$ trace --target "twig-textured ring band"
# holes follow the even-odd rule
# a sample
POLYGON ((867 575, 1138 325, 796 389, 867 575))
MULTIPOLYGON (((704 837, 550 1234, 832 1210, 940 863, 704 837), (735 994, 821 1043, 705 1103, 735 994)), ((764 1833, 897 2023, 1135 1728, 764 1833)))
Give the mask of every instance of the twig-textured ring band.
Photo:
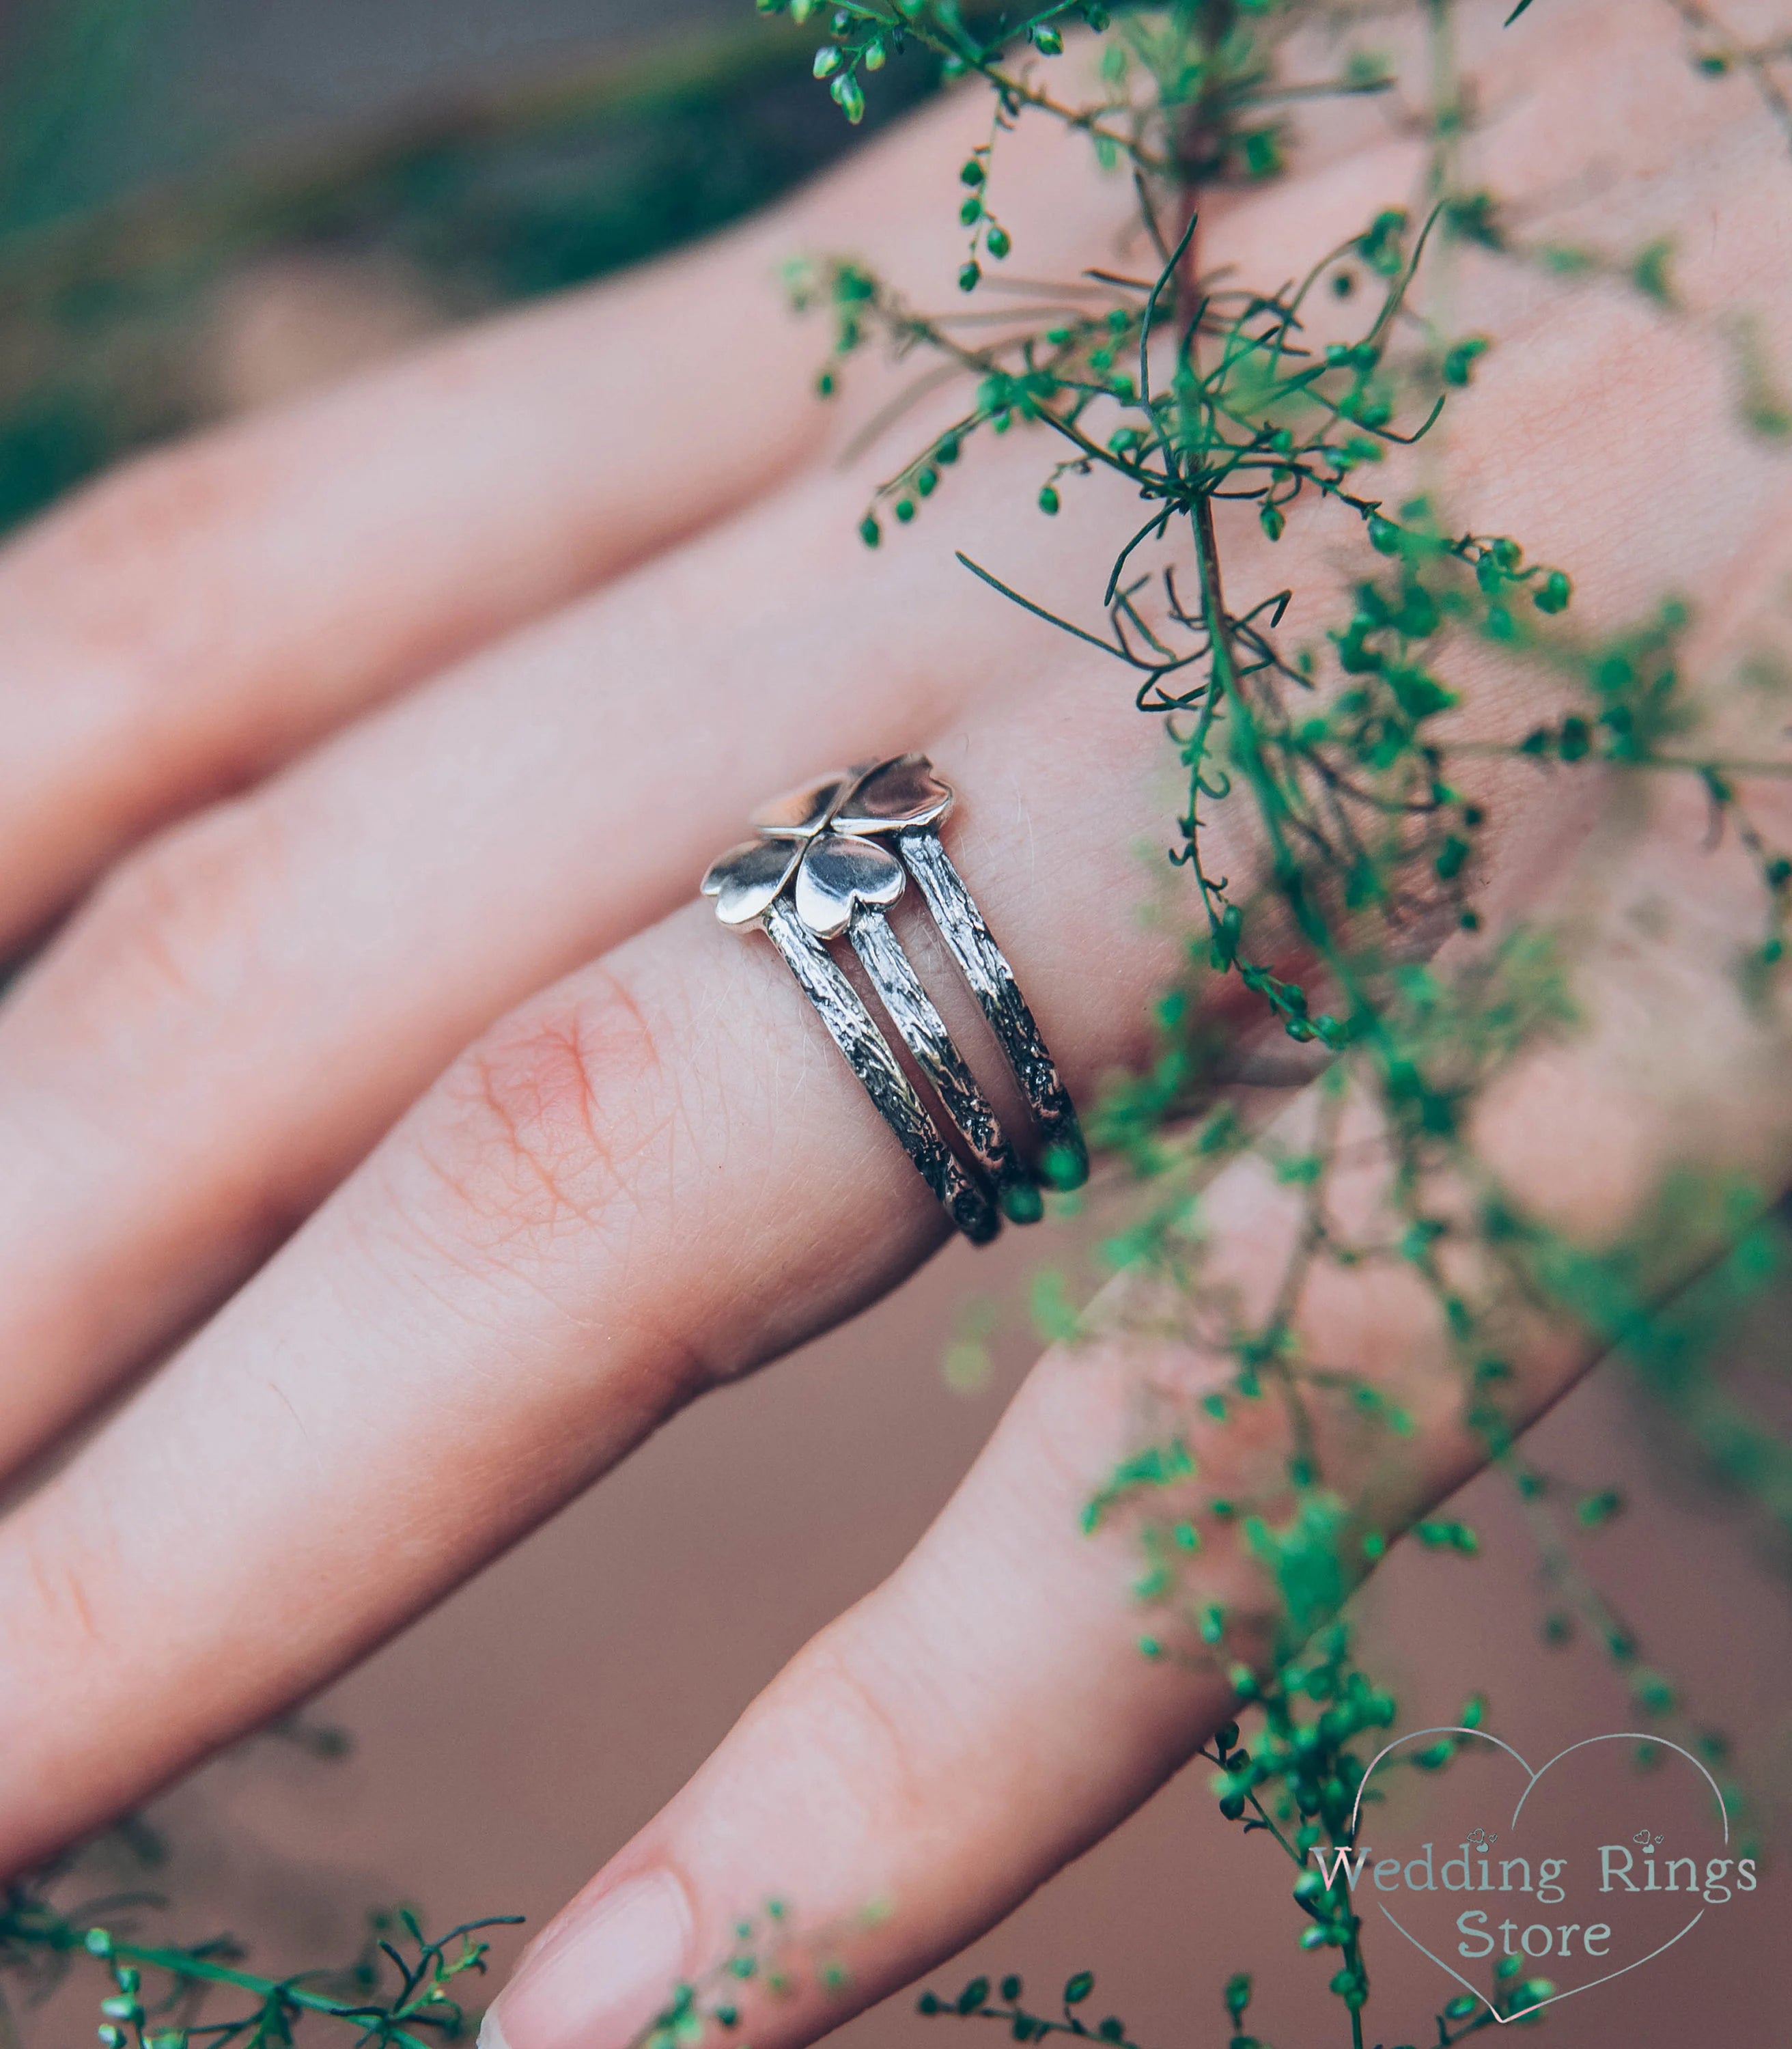
POLYGON ((939 830, 954 796, 924 755, 908 754, 826 777, 768 806, 752 821, 757 834, 713 863, 701 884, 725 925, 764 930, 779 949, 838 1046, 959 1230, 978 1243, 995 1236, 1002 1215, 1024 1223, 1041 1215, 1040 1183, 1074 1188, 1086 1176, 1086 1157, 1075 1109, 1010 968, 943 844, 939 830), (912 880, 974 993, 1012 1071, 1036 1128, 1041 1173, 1024 1164, 907 956, 886 915, 912 880), (932 1099, 931 1107, 905 1071, 884 1031, 828 947, 842 938, 850 946, 932 1099))

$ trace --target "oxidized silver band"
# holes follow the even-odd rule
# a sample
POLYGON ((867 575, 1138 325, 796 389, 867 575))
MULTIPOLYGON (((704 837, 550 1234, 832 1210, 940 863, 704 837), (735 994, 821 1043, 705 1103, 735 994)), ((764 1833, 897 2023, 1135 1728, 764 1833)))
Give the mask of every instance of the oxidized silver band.
POLYGON ((831 776, 771 804, 752 821, 758 834, 713 862, 701 884, 725 925, 764 930, 774 942, 849 1064, 958 1229, 977 1243, 994 1237, 1002 1217, 1028 1223, 1041 1215, 1040 1184, 1072 1188, 1086 1177, 1086 1155, 1074 1107, 1013 975, 939 836, 954 795, 922 754, 908 754, 831 776), (1029 1169, 1003 1132, 995 1113, 906 955, 886 916, 912 877, 971 989, 1013 1072, 1036 1129, 1041 1171, 1029 1169), (826 943, 847 940, 939 1108, 931 1111, 826 943))

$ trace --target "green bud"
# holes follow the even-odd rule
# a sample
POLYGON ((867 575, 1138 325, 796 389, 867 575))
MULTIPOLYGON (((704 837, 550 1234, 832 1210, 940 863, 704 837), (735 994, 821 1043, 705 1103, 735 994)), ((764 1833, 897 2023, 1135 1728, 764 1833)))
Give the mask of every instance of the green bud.
POLYGON ((1040 510, 1048 515, 1055 515, 1060 509, 1061 501, 1059 492, 1049 484, 1042 488, 1038 496, 1038 504, 1040 510))
POLYGON ((1434 869, 1440 879, 1447 882, 1454 880, 1461 873, 1471 852, 1470 843, 1459 835, 1452 834, 1446 838, 1435 857, 1434 869))
POLYGON ((963 200, 959 209, 958 217, 962 224, 968 226, 973 224, 982 217, 983 211, 982 201, 977 194, 973 193, 963 200))
POLYGON ((816 52, 812 66, 813 74, 816 79, 824 80, 832 77, 839 71, 845 60, 845 53, 837 45, 823 45, 816 52))
POLYGON ((859 531, 861 538, 868 547, 875 548, 880 545, 881 536, 880 527, 875 516, 868 514, 861 523, 859 531))
POLYGON ((1006 231, 998 224, 991 224, 985 235, 985 245, 989 254, 998 260, 1003 259, 1009 254, 1013 246, 1011 238, 1006 231))
POLYGON ((1445 383, 1459 388, 1467 386, 1471 380, 1475 364, 1491 345, 1487 337, 1475 336, 1467 338, 1454 345, 1446 354, 1440 369, 1445 383))
POLYGON ((957 282, 961 290, 967 293, 974 290, 980 280, 982 274, 980 266, 973 259, 966 262, 958 272, 957 282))

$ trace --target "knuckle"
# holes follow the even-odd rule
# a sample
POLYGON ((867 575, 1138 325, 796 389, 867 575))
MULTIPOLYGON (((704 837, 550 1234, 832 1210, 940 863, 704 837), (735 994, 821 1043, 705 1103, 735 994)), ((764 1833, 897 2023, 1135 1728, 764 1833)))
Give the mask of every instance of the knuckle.
POLYGON ((109 1542, 109 1525, 84 1532, 80 1541, 71 1545, 65 1530, 53 1537, 36 1531, 21 1537, 19 1561, 20 1580, 8 1618, 15 1648, 34 1662, 45 1654, 62 1655, 103 1648, 106 1634, 102 1626, 98 1590, 117 1568, 118 1558, 109 1542))
POLYGON ((246 530, 269 488, 266 467, 251 444, 235 435, 220 434, 140 457, 99 480, 16 543, 6 557, 6 573, 35 618, 49 620, 84 651, 94 671, 130 693, 148 723, 190 690, 194 657, 233 628, 216 570, 220 546, 246 530))
POLYGON ((262 799, 247 799, 220 805, 162 834, 110 871, 72 927, 59 964, 61 975, 80 989, 85 1005, 98 1015, 126 1017, 170 1002, 187 1009, 223 1006, 239 995, 258 959, 258 932, 271 883, 285 865, 285 839, 271 805, 262 799))
POLYGON ((776 1686, 763 1698, 763 1710, 778 1726, 793 1708, 801 1728, 790 1753, 803 1759, 806 1787, 832 1781, 829 1806, 859 1814, 871 1835, 906 1831, 926 1818, 933 1802, 932 1775, 921 1731, 925 1724, 941 1734, 943 1703, 904 1700, 908 1685, 894 1685, 887 1662, 869 1653, 852 1612, 810 1643, 776 1686))
POLYGON ((49 601, 64 595, 80 599, 80 616, 103 624, 132 618, 152 597, 167 597, 162 574, 170 554, 194 549, 235 524, 258 500, 260 468, 239 435, 216 434, 134 457, 104 475, 49 516, 10 551, 13 562, 29 559, 33 587, 49 601))
POLYGON ((502 1021, 465 1054, 441 1084, 441 1107, 422 1149, 426 1164, 453 1200, 457 1240, 476 1251, 513 1262, 519 1253, 546 1253, 561 1237, 639 1211, 654 1176, 652 1164, 675 1110, 662 1051, 662 1030, 619 976, 603 969, 575 993, 545 1000, 502 1021))

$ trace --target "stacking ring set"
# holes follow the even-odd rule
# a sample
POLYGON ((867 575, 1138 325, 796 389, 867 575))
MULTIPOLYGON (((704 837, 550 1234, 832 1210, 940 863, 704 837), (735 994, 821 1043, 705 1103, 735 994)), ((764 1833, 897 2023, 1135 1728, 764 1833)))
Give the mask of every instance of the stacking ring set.
POLYGON ((725 926, 764 931, 781 954, 838 1047, 958 1230, 975 1243, 993 1238, 1003 1219, 1030 1223, 1042 1214, 1041 1186, 1075 1187, 1086 1176, 1086 1156, 1075 1111, 1013 974, 941 841, 940 830, 955 796, 923 754, 909 753, 828 776, 767 806, 751 821, 756 834, 713 863, 701 883, 725 926), (901 945, 887 915, 912 881, 988 1021, 1032 1118, 1041 1172, 1030 1168, 1015 1149, 901 945), (932 1099, 926 1101, 830 947, 842 940, 850 947, 932 1099))

